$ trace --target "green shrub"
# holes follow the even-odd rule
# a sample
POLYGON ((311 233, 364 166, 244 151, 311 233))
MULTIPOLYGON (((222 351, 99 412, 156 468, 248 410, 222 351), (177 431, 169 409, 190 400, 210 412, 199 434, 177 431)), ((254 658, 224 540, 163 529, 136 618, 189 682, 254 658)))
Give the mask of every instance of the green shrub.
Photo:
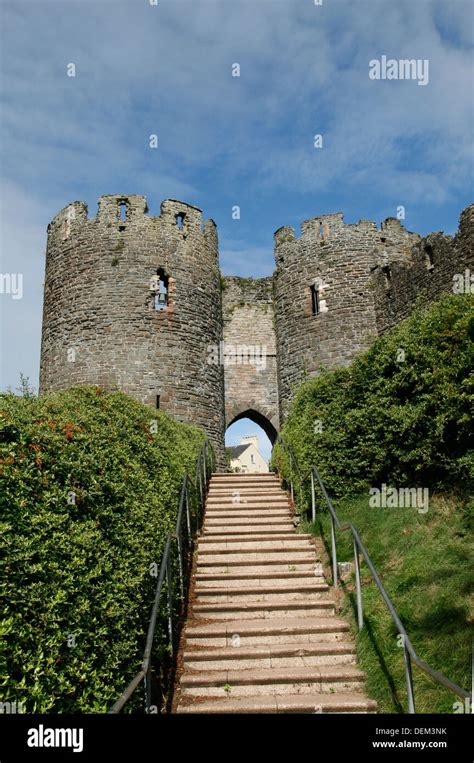
MULTIPOLYGON (((474 296, 470 295, 447 295, 428 308, 419 309, 397 328, 378 339, 370 349, 349 366, 306 381, 298 390, 282 435, 292 446, 302 471, 306 472, 313 463, 317 466, 331 494, 337 496, 358 492, 369 486, 378 486, 382 481, 417 486, 449 486, 469 492, 472 488, 474 461, 472 453, 473 345, 474 296)), ((279 446, 273 459, 287 474, 289 468, 279 446)))
POLYGON ((2 665, 2 701, 22 701, 26 712, 101 712, 107 710, 139 669, 156 579, 150 575, 150 565, 160 561, 164 540, 175 519, 183 471, 194 469, 197 452, 205 436, 197 429, 177 422, 167 415, 135 401, 124 394, 80 387, 39 398, 2 394, 0 462, 2 480, 0 557, 6 561, 2 577, 3 633, 7 653, 2 665))

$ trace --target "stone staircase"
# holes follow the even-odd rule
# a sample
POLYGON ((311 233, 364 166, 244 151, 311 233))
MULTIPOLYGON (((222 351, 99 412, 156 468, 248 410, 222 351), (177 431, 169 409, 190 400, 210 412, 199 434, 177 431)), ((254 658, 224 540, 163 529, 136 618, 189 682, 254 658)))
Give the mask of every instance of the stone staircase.
POLYGON ((289 498, 273 474, 223 474, 212 475, 202 531, 199 537, 190 597, 188 620, 183 631, 178 672, 178 684, 174 699, 174 712, 181 713, 318 713, 339 712, 364 713, 376 711, 376 704, 364 694, 364 675, 356 666, 355 651, 347 622, 336 615, 321 564, 317 562, 314 536, 296 532, 289 498))

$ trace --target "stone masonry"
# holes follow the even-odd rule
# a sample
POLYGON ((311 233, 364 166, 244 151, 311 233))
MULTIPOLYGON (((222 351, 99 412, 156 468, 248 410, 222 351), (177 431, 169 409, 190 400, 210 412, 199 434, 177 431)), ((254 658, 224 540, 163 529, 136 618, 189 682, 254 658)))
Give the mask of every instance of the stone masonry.
POLYGON ((85 203, 75 202, 64 209, 53 220, 48 229, 40 383, 40 390, 57 390, 75 384, 91 384, 120 389, 141 401, 156 407, 159 395, 159 406, 177 418, 201 426, 222 452, 225 428, 223 402, 223 366, 208 363, 208 347, 222 338, 220 283, 216 226, 211 219, 203 223, 200 209, 172 200, 163 201, 159 217, 147 216, 146 199, 142 196, 105 196, 100 199, 97 218, 88 219, 85 203), (168 307, 160 311, 154 309, 150 281, 160 268, 168 278, 168 307))
POLYGON ((40 391, 58 390, 76 384, 93 384, 121 390, 154 407, 158 405, 176 418, 201 426, 215 445, 222 466, 225 428, 245 415, 262 426, 272 441, 287 414, 297 383, 323 370, 346 364, 373 342, 376 337, 408 316, 416 302, 428 302, 453 289, 453 276, 474 271, 473 241, 474 205, 462 212, 459 230, 454 238, 437 232, 423 238, 406 230, 395 217, 387 219, 379 228, 371 220, 347 225, 341 213, 319 216, 303 223, 299 238, 292 227, 281 227, 275 234, 276 270, 272 278, 250 279, 220 276, 216 226, 212 220, 202 221, 201 209, 172 199, 162 202, 160 216, 149 216, 145 197, 136 195, 101 196, 97 216, 89 219, 84 202, 73 202, 63 209, 48 226, 40 381, 40 391), (156 309, 156 281, 166 283, 166 304, 156 309))
POLYGON ((234 277, 225 277, 223 281, 222 301, 223 305, 223 333, 225 352, 225 410, 227 427, 239 418, 251 417, 262 426, 272 441, 279 428, 277 361, 273 303, 273 278, 249 279, 234 277))

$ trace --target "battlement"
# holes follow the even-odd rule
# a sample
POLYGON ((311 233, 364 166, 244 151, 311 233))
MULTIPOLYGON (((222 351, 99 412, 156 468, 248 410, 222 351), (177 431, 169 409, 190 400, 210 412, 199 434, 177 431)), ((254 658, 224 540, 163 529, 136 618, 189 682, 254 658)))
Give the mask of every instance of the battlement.
POLYGON ((120 231, 124 231, 128 228, 136 229, 142 224, 159 221, 161 225, 171 226, 182 232, 183 236, 192 235, 203 233, 207 236, 215 236, 215 221, 207 220, 203 224, 202 215, 202 210, 195 206, 175 199, 169 199, 162 201, 159 216, 148 216, 148 206, 146 197, 142 195, 130 194, 114 194, 101 196, 98 200, 98 210, 95 217, 88 217, 88 205, 82 201, 75 201, 63 208, 53 219, 48 227, 48 233, 54 234, 59 231, 63 239, 68 238, 70 234, 78 230, 86 224, 94 224, 110 228, 115 227, 120 231))
POLYGON ((374 239, 383 240, 387 235, 397 239, 417 236, 406 229, 397 218, 391 217, 382 222, 379 229, 376 223, 370 220, 362 219, 355 223, 344 223, 343 212, 336 213, 320 215, 302 222, 300 236, 295 236, 295 229, 290 226, 283 226, 274 233, 274 239, 276 248, 286 243, 305 242, 317 239, 324 241, 360 236, 365 239, 372 234, 374 239))

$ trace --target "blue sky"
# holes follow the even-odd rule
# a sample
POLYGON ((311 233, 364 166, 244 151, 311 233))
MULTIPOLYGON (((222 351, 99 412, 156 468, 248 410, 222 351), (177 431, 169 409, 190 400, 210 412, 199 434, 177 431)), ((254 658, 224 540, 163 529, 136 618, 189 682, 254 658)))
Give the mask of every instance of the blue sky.
POLYGON ((231 446, 240 444, 242 438, 251 435, 258 435, 259 450, 263 457, 268 461, 271 456, 272 445, 269 439, 263 430, 257 425, 249 419, 241 419, 228 427, 226 434, 226 445, 231 446))
POLYGON ((201 207, 218 225, 222 271, 227 274, 262 276, 273 272, 273 232, 282 225, 294 225, 317 214, 343 211, 347 222, 368 218, 379 222, 405 205, 407 228, 423 233, 438 229, 454 234, 460 211, 472 201, 472 3, 459 0, 325 0, 321 7, 309 0, 161 0, 153 7, 148 0, 0 0, 2 104, 0 190, 2 272, 24 273, 24 296, 20 301, 0 293, 2 317, 2 388, 17 386, 21 371, 37 386, 46 228, 51 218, 71 200, 84 200, 94 216, 98 197, 110 193, 146 194, 151 214, 158 214, 161 200, 175 197, 201 207), (412 81, 370 81, 368 60, 382 56, 430 60, 430 82, 425 88, 412 81), (158 134, 158 150, 149 149, 149 134, 158 134), (323 149, 314 149, 313 135, 323 134, 323 149), (232 220, 232 206, 241 206, 241 220, 232 220), (241 77, 231 77, 232 63, 241 65, 241 77), (76 65, 76 77, 67 77, 67 63, 76 65))

